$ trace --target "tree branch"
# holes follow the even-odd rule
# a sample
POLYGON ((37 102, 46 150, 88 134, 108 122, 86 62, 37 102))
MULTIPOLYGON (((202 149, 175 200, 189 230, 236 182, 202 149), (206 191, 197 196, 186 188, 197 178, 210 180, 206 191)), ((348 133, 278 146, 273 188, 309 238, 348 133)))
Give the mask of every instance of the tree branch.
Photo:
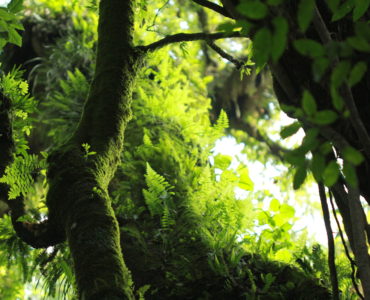
POLYGON ((205 41, 207 42, 208 46, 214 50, 216 52, 223 58, 229 61, 235 65, 237 70, 239 70, 243 67, 244 63, 244 62, 235 58, 231 55, 227 53, 213 42, 214 41, 209 40, 205 41))
MULTIPOLYGON (((342 93, 344 100, 347 107, 350 112, 350 120, 353 127, 356 133, 364 148, 365 155, 370 159, 370 138, 364 125, 362 121, 358 110, 350 87, 346 81, 342 88, 342 93)), ((313 20, 313 23, 319 35, 321 40, 324 44, 328 44, 332 42, 332 39, 328 29, 317 7, 315 7, 315 12, 313 20)), ((334 65, 339 62, 339 58, 335 56, 334 59, 334 65)))
POLYGON ((167 36, 164 38, 151 44, 144 46, 137 46, 136 48, 142 51, 147 52, 152 52, 156 50, 164 47, 170 44, 184 42, 203 40, 215 40, 227 38, 239 38, 243 37, 239 31, 233 31, 235 32, 227 33, 223 32, 209 33, 199 32, 201 33, 180 33, 172 35, 167 36))
POLYGON ((205 0, 191 0, 194 2, 202 6, 210 9, 226 17, 231 18, 233 17, 228 13, 226 9, 221 6, 218 5, 212 2, 205 0))
POLYGON ((360 195, 358 189, 352 187, 348 184, 348 192, 350 215, 351 216, 354 244, 354 249, 356 263, 358 267, 359 272, 359 276, 362 284, 365 299, 370 299, 370 266, 368 250, 365 234, 365 221, 363 217, 364 212, 360 200, 360 195))
POLYGON ((343 232, 339 221, 337 215, 333 201, 333 194, 331 190, 329 190, 329 197, 334 217, 335 220, 338 228, 339 233, 345 252, 346 255, 350 263, 351 267, 351 277, 352 283, 355 289, 357 294, 361 300, 365 300, 359 289, 355 276, 355 267, 356 265, 350 254, 344 238, 343 232))
POLYGON ((319 194, 324 220, 328 241, 328 262, 330 273, 331 284, 332 286, 333 300, 339 300, 339 296, 338 279, 336 267, 335 262, 335 248, 334 243, 333 234, 330 221, 330 217, 324 185, 322 183, 318 183, 319 194))

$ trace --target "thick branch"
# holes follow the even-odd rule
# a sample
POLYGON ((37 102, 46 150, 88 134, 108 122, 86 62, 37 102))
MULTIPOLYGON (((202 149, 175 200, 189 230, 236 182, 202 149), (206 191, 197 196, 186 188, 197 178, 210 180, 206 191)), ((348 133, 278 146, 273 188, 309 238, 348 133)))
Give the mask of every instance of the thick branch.
POLYGON ((358 267, 359 272, 359 276, 362 284, 365 299, 370 299, 370 263, 367 244, 365 234, 365 221, 363 217, 364 213, 360 200, 360 196, 359 191, 355 188, 348 186, 348 192, 350 213, 351 217, 353 234, 355 259, 358 267))
POLYGON ((202 32, 198 33, 180 33, 172 35, 167 36, 164 38, 151 44, 144 46, 138 46, 137 48, 145 52, 151 52, 164 47, 170 44, 184 42, 204 40, 215 40, 227 38, 238 38, 243 37, 239 31, 235 31, 230 33, 221 32, 213 33, 206 33, 202 32))
POLYGON ((226 17, 231 18, 232 18, 225 8, 214 3, 206 0, 191 0, 194 2, 202 6, 210 9, 226 17))

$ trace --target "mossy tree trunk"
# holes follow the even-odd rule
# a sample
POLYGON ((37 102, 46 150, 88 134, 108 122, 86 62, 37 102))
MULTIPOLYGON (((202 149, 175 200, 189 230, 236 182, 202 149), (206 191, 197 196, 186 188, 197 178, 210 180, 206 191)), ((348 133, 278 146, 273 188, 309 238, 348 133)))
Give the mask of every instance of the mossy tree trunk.
POLYGON ((66 236, 73 259, 79 299, 133 299, 130 274, 124 263, 119 238, 119 229, 107 190, 108 185, 115 172, 122 151, 125 127, 130 118, 130 104, 135 77, 143 58, 133 46, 133 21, 134 17, 133 6, 135 1, 109 0, 101 0, 100 7, 98 50, 95 74, 81 120, 74 134, 68 142, 51 153, 48 160, 49 164, 48 178, 50 185, 47 200, 49 211, 49 220, 66 236), (89 144, 89 154, 81 144, 89 144))

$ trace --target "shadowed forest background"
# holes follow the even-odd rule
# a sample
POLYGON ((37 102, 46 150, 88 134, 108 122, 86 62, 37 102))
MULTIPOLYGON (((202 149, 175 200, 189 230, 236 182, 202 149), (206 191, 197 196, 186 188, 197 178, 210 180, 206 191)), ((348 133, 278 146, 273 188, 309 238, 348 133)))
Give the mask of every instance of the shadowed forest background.
POLYGON ((370 202, 370 131, 369 104, 370 0, 299 0, 226 0, 222 1, 82 0, 12 0, 0 9, 0 299, 110 299, 370 299, 370 278, 368 206, 370 202))

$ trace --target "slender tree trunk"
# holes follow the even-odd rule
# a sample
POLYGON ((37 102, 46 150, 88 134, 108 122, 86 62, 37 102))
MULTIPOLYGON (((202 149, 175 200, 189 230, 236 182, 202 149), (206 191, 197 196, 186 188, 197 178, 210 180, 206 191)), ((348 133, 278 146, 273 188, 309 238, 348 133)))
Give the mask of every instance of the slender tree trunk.
POLYGON ((51 222, 55 223, 61 231, 65 232, 73 259, 79 299, 89 300, 96 299, 133 299, 131 275, 124 262, 120 245, 118 224, 110 202, 107 187, 118 165, 123 145, 124 132, 126 125, 130 118, 130 106, 133 84, 143 58, 132 45, 133 21, 134 17, 133 6, 135 1, 121 0, 101 0, 100 9, 98 49, 95 75, 80 123, 72 138, 64 145, 53 152, 49 158, 49 170, 48 174, 50 185, 47 202, 51 222), (81 144, 89 144, 88 152, 81 144))

